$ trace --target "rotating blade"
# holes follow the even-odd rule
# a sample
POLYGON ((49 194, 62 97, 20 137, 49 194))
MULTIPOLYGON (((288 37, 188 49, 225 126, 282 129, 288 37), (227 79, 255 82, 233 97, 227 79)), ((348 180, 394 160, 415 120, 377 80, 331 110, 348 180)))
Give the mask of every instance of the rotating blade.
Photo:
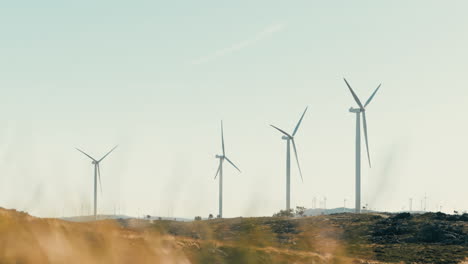
POLYGON ((222 164, 221 166, 221 161, 219 165, 216 173, 214 179, 216 179, 220 171, 222 164))
POLYGON ((369 165, 371 167, 370 151, 369 150, 368 139, 367 124, 365 111, 362 112, 363 120, 363 124, 364 134, 366 146, 367 153, 369 165))
POLYGON ((302 182, 303 182, 303 178, 301 168, 299 162, 297 151, 294 139, 290 140, 292 141, 292 143, 296 159, 296 160, 298 167, 302 182))
POLYGON ((83 151, 77 148, 75 149, 77 150, 88 157, 94 161, 97 161, 95 159, 83 151))
POLYGON ((223 156, 225 156, 225 146, 224 141, 223 126, 223 121, 221 121, 221 130, 222 144, 222 148, 223 156))
POLYGON ((364 107, 356 94, 349 84, 345 78, 343 78, 353 97, 361 109, 364 109, 364 107))
POLYGON ((227 157, 224 158, 234 167, 240 172, 242 171, 227 157))
POLYGON ((117 145, 113 148, 99 160, 98 163, 100 162, 105 158, 111 153, 119 146, 117 145))
POLYGON ((293 138, 297 132, 302 121, 306 112, 308 109, 308 107, 306 107, 301 117, 294 130, 292 134, 293 138))
POLYGON ((269 125, 272 127, 276 129, 285 135, 290 138, 294 138, 292 136, 283 130, 273 125, 269 125))
POLYGON ((378 85, 378 86, 366 102, 364 106, 364 107, 368 107, 367 106, 372 100, 375 95, 380 88, 381 84, 378 85))
POLYGON ((101 197, 103 193, 102 192, 102 185, 101 178, 100 165, 98 164, 96 164, 97 168, 99 183, 101 195, 101 197))

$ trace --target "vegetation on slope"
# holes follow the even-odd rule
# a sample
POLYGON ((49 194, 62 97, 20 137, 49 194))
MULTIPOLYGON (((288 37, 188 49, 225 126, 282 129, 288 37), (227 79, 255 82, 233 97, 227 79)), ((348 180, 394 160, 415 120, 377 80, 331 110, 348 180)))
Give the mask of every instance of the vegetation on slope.
POLYGON ((53 264, 74 263, 99 264, 154 263, 189 263, 182 251, 177 250, 177 245, 169 239, 165 239, 158 235, 139 232, 123 228, 114 221, 110 220, 84 223, 69 222, 56 219, 43 219, 32 217, 24 213, 20 213, 13 210, 5 210, 0 208, 0 264, 53 264))
POLYGON ((274 263, 391 263, 395 262, 416 263, 459 263, 468 257, 468 215, 457 216, 430 213, 422 215, 396 214, 352 214, 348 213, 324 216, 292 218, 288 217, 275 217, 216 219, 202 221, 180 222, 163 220, 154 222, 132 219, 111 220, 83 223, 77 223, 54 219, 41 219, 11 210, 0 209, 0 263, 182 263, 274 263))
POLYGON ((191 248, 184 251, 194 263, 292 263, 344 263, 354 259, 369 261, 420 263, 459 263, 468 257, 468 215, 458 216, 450 216, 440 213, 429 213, 422 215, 399 214, 395 215, 377 214, 363 214, 359 215, 346 213, 326 216, 295 218, 250 218, 218 219, 186 223, 166 221, 157 221, 150 228, 182 238, 193 239, 199 242, 199 249, 191 248))

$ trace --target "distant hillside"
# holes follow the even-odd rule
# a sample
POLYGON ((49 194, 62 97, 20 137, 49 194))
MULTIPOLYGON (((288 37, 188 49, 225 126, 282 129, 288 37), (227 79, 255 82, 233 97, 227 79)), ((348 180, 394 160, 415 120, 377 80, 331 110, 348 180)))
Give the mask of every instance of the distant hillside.
MULTIPOLYGON (((94 216, 95 215, 90 215, 86 216, 75 216, 59 218, 66 221, 77 222, 89 222, 94 221, 96 220, 94 216)), ((97 220, 104 220, 123 219, 128 219, 132 218, 132 217, 124 215, 98 215, 97 218, 97 220)))
MULTIPOLYGON (((143 219, 149 221, 162 220, 183 221, 192 221, 193 219, 182 218, 178 217, 165 217, 151 216, 148 218, 140 218, 124 215, 97 215, 97 220, 108 220, 129 219, 143 219)), ((90 215, 86 216, 76 216, 59 218, 66 221, 77 222, 87 222, 96 221, 95 217, 93 215, 90 215)))
MULTIPOLYGON (((305 214, 307 216, 311 216, 326 215, 344 213, 352 213, 356 212, 354 208, 348 208, 341 207, 337 208, 325 209, 321 208, 311 209, 306 209, 305 214)), ((369 210, 362 210, 362 213, 379 213, 379 211, 369 210)), ((428 212, 420 211, 412 211, 409 213, 414 214, 423 214, 428 212)), ((399 213, 401 212, 397 212, 395 213, 399 213)))
MULTIPOLYGON (((341 213, 354 213, 355 210, 351 208, 346 208, 340 207, 342 208, 325 209, 321 208, 311 209, 306 209, 305 214, 307 216, 312 216, 325 215, 341 213)), ((375 212, 373 211, 368 211, 371 212, 375 212)))

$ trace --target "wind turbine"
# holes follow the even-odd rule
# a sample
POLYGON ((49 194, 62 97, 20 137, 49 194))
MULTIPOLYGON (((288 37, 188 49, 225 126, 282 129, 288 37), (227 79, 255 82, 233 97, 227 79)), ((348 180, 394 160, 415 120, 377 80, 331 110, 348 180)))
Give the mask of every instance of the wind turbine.
POLYGON ((351 107, 348 111, 356 114, 356 147, 355 145, 356 165, 355 171, 356 177, 355 190, 356 194, 355 203, 355 212, 360 214, 361 210, 361 132, 360 128, 361 118, 362 113, 364 135, 369 166, 371 168, 371 162, 368 141, 367 125, 366 116, 366 108, 380 88, 381 84, 378 85, 378 86, 368 99, 364 105, 363 105, 358 97, 345 78, 344 80, 359 108, 355 108, 351 107))
POLYGON ((302 181, 303 181, 303 179, 298 157, 297 151, 294 139, 294 137, 296 134, 302 121, 305 114, 308 108, 309 107, 306 107, 292 134, 290 134, 279 128, 273 125, 271 125, 271 126, 279 131, 283 134, 282 139, 287 141, 286 142, 287 147, 286 156, 286 210, 290 210, 290 170, 291 172, 290 163, 290 146, 292 142, 292 144, 296 159, 297 164, 302 181))
POLYGON ((218 213, 219 218, 222 218, 223 208, 223 163, 225 159, 228 162, 235 168, 240 172, 241 172, 239 168, 226 156, 225 152, 225 148, 223 130, 223 123, 221 120, 221 131, 222 155, 216 155, 216 158, 219 159, 219 165, 214 180, 219 174, 219 215, 218 213))
POLYGON ((101 191, 101 195, 102 193, 101 175, 100 170, 100 162, 103 160, 112 152, 118 147, 116 145, 115 147, 111 149, 108 153, 104 155, 101 159, 97 160, 92 157, 83 151, 77 148, 76 149, 91 159, 94 166, 94 214, 95 220, 97 217, 97 178, 99 178, 99 183, 101 191))

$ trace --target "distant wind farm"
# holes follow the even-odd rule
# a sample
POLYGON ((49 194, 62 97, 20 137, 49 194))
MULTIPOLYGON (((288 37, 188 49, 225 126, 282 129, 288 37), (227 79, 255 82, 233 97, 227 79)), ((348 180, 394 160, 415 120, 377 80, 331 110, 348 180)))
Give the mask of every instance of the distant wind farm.
POLYGON ((468 153, 468 91, 465 71, 468 65, 468 1, 205 1, 26 1, 0 2, 0 254, 0 264, 311 264, 468 264, 468 153))

